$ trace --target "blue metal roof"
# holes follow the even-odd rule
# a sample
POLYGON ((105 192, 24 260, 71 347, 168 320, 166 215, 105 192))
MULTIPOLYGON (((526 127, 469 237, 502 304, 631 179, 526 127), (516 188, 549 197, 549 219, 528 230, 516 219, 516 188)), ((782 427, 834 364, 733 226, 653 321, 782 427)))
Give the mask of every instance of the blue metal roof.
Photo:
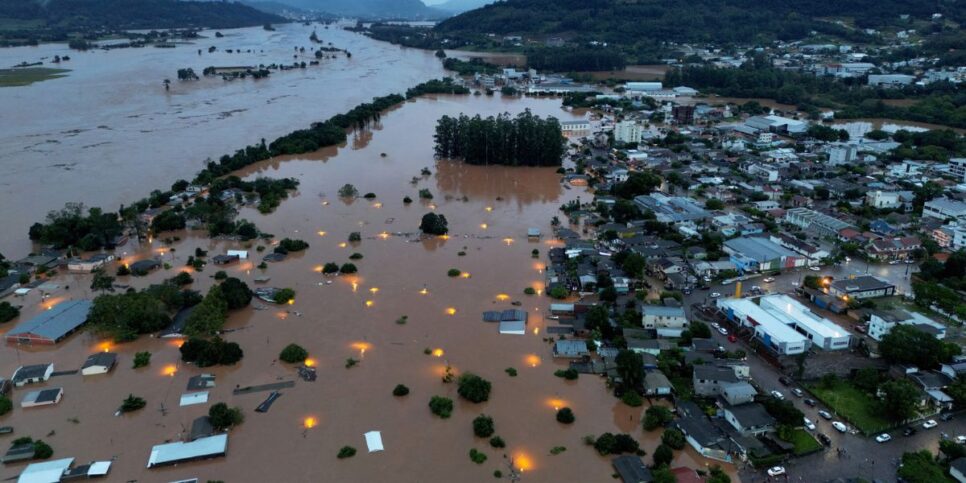
POLYGON ((23 322, 7 333, 7 337, 30 334, 55 341, 59 340, 86 322, 93 302, 89 300, 76 300, 61 303, 29 320, 23 322))

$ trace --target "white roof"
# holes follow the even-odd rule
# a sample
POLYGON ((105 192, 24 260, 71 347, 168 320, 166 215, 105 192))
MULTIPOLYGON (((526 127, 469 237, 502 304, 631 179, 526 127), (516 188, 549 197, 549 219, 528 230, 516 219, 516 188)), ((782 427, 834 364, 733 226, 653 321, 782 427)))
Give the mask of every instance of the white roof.
POLYGON ((248 252, 244 250, 227 250, 226 254, 229 256, 238 256, 240 260, 241 259, 247 259, 248 257, 248 252))
POLYGON ((152 448, 147 466, 149 468, 160 465, 176 463, 176 462, 224 454, 227 449, 228 434, 221 434, 202 438, 190 442, 177 442, 157 445, 152 448))
POLYGON ((807 339, 802 335, 750 300, 729 298, 719 300, 718 305, 724 309, 732 309, 734 313, 744 319, 748 318, 750 323, 755 326, 756 331, 760 330, 765 333, 777 344, 781 343, 796 344, 805 342, 807 339))
POLYGON ((824 338, 834 338, 849 337, 848 333, 830 320, 820 317, 812 312, 799 302, 784 294, 778 294, 762 297, 759 301, 762 308, 781 318, 789 318, 806 330, 814 333, 824 338))
POLYGON ((380 431, 371 431, 364 434, 369 452, 375 452, 384 450, 384 449, 380 431))
POLYGON ((506 321, 500 322, 499 329, 499 334, 522 335, 526 334, 526 326, 525 322, 521 321, 506 321))
POLYGON ((199 404, 203 404, 208 402, 208 391, 200 391, 202 392, 187 393, 182 395, 180 401, 180 406, 186 406, 199 404))
POLYGON ((97 461, 90 464, 87 475, 90 476, 103 476, 107 475, 111 466, 111 461, 97 461))
POLYGON ((33 463, 24 468, 17 481, 19 483, 56 483, 60 481, 65 471, 69 469, 75 458, 65 458, 56 460, 48 461, 37 463, 33 463))

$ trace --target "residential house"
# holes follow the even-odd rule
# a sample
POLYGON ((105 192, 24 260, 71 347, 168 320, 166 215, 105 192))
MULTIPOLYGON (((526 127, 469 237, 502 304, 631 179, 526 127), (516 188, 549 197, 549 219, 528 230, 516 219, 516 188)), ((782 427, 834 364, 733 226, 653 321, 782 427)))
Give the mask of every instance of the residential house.
POLYGON ((39 383, 47 381, 53 374, 54 366, 51 362, 46 364, 38 364, 18 367, 10 379, 16 387, 22 387, 28 384, 39 383))
POLYGON ((646 329, 652 329, 656 330, 659 336, 668 337, 680 337, 681 332, 687 327, 688 321, 685 315, 685 310, 681 307, 647 304, 643 304, 640 308, 642 315, 642 326, 646 329))
POLYGON ((896 291, 895 285, 889 282, 873 276, 866 275, 848 279, 841 279, 833 281, 829 288, 830 294, 838 297, 860 299, 893 296, 896 291))
POLYGON ((650 371, 645 374, 644 382, 645 394, 647 396, 667 396, 671 394, 673 389, 673 386, 669 379, 660 371, 654 370, 656 371, 650 371))
POLYGON ((99 352, 94 354, 93 354, 87 358, 81 369, 81 374, 85 376, 100 374, 105 374, 111 370, 116 365, 117 359, 117 354, 109 352, 99 352))
POLYGON ((769 414, 761 404, 755 403, 748 403, 735 406, 726 406, 722 408, 725 420, 743 436, 758 435, 774 430, 776 422, 774 418, 769 414))
POLYGON ((693 368, 693 372, 692 381, 695 394, 702 396, 719 396, 723 391, 725 386, 739 382, 739 380, 732 369, 719 367, 708 365, 698 365, 693 368))
POLYGON ((905 260, 910 259, 915 251, 922 247, 921 240, 915 236, 897 238, 872 240, 866 249, 867 254, 872 258, 880 261, 891 260, 905 260))

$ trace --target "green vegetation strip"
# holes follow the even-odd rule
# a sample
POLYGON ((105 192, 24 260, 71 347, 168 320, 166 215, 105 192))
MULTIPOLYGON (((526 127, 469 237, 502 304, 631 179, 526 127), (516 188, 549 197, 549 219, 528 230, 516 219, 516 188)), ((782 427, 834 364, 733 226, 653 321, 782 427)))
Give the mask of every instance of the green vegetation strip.
POLYGON ((0 69, 0 87, 12 87, 25 86, 37 82, 63 77, 71 70, 62 69, 37 67, 34 68, 0 69))

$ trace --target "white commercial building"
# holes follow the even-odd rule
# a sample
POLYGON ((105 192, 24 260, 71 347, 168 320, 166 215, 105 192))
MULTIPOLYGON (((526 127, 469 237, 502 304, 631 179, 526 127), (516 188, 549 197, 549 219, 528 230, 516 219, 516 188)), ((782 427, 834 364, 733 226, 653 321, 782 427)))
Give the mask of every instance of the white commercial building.
POLYGON ((847 349, 850 344, 851 337, 848 332, 828 319, 818 316, 795 299, 783 294, 764 296, 759 300, 761 307, 774 315, 781 321, 794 327, 799 333, 803 333, 814 345, 826 350, 836 350, 847 349))
POLYGON ((897 208, 902 205, 899 192, 893 191, 886 191, 877 190, 867 192, 865 199, 866 205, 878 209, 884 209, 897 208))
POLYGON ((642 126, 636 122, 625 120, 617 123, 614 129, 614 138, 616 142, 625 143, 638 143, 641 141, 642 133, 642 126))
POLYGON ((754 330, 755 336, 769 348, 780 355, 794 355, 804 353, 810 344, 807 338, 750 300, 729 298, 730 299, 719 299, 716 304, 729 320, 754 330))
POLYGON ((896 325, 911 325, 922 331, 926 332, 941 340, 946 337, 946 326, 916 312, 897 311, 893 313, 884 312, 871 314, 868 326, 868 335, 877 341, 881 341, 896 325))
POLYGON ((945 198, 936 198, 924 204, 923 211, 923 217, 927 216, 943 220, 949 218, 957 218, 966 217, 966 203, 956 200, 945 198))

